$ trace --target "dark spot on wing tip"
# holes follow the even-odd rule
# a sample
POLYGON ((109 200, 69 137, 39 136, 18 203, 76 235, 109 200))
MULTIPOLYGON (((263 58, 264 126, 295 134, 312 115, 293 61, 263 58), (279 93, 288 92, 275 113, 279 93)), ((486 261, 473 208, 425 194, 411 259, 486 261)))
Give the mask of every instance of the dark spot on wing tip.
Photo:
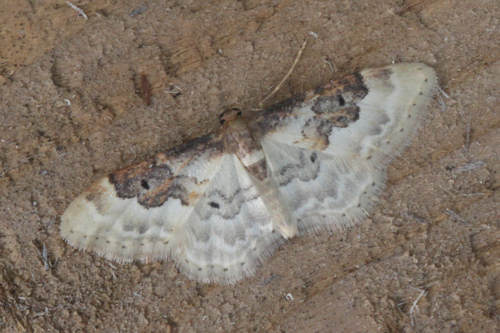
POLYGON ((213 208, 219 209, 220 207, 221 206, 217 203, 212 201, 208 203, 210 204, 209 205, 213 208))
POLYGON ((310 160, 313 164, 317 159, 317 155, 314 151, 314 153, 312 153, 310 157, 310 160))
POLYGON ((345 101, 345 100, 342 95, 337 95, 338 102, 340 106, 344 106, 346 102, 345 101))
POLYGON ((142 207, 149 208, 159 207, 170 198, 180 199, 182 205, 189 205, 189 193, 181 181, 173 181, 177 177, 167 163, 170 157, 174 158, 189 151, 196 154, 208 148, 215 152, 221 149, 218 142, 213 142, 213 135, 205 135, 169 150, 161 156, 157 155, 154 161, 145 161, 135 165, 114 172, 108 176, 109 182, 113 185, 118 197, 128 199, 135 198, 142 207))
POLYGON ((150 188, 149 183, 148 184, 147 180, 143 179, 142 181, 141 179, 141 184, 142 188, 146 189, 147 190, 151 189, 150 188))

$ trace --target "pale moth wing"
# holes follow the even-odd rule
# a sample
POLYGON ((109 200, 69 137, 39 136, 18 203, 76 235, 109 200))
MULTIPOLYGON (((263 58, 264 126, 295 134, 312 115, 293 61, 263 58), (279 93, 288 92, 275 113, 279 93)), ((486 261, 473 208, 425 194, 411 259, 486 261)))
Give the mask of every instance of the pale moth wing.
POLYGON ((388 163, 404 149, 416 132, 437 84, 436 76, 433 69, 423 64, 408 64, 404 63, 375 69, 369 69, 334 82, 305 97, 302 104, 266 111, 250 123, 250 127, 262 145, 270 174, 279 190, 280 199, 292 213, 300 231, 314 231, 331 230, 354 223, 365 217, 376 199, 385 182, 385 170, 388 163))
POLYGON ((283 241, 301 232, 332 231, 359 221, 368 214, 384 184, 387 164, 406 147, 417 130, 437 84, 436 75, 430 67, 418 63, 393 65, 381 68, 364 70, 266 110, 228 121, 217 133, 197 139, 158 155, 152 160, 117 171, 98 181, 74 200, 61 217, 60 234, 71 245, 79 249, 91 250, 109 259, 120 261, 173 259, 180 270, 190 278, 202 282, 232 283, 254 274, 257 267, 283 241))

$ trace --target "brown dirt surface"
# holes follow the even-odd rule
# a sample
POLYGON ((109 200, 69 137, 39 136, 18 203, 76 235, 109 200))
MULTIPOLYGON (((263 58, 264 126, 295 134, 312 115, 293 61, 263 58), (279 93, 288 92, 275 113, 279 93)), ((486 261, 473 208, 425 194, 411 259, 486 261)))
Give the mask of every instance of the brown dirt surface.
POLYGON ((357 1, 281 0, 185 0, 73 0, 88 15, 88 21, 60 0, 0 0, 0 239, 0 332, 479 332, 498 332, 500 301, 500 206, 500 98, 500 7, 497 0, 361 0, 357 1), (359 69, 403 61, 421 61, 436 68, 442 89, 450 96, 437 95, 425 124, 410 148, 390 165, 387 187, 372 214, 364 223, 339 233, 300 237, 285 243, 252 277, 232 286, 206 285, 190 281, 177 271, 172 262, 121 265, 71 248, 59 237, 59 217, 73 198, 99 177, 218 127, 218 113, 232 106, 251 110, 284 77, 305 37, 310 41, 290 78, 269 103, 273 103, 359 69), (151 84, 151 102, 148 107, 141 96, 142 74, 151 84))

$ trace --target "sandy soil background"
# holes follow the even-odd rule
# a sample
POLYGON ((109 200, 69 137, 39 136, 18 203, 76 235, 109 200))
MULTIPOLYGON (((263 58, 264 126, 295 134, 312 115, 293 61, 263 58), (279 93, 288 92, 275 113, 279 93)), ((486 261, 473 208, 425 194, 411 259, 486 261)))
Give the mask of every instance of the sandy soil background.
POLYGON ((500 125, 499 102, 500 90, 500 7, 497 0, 455 0, 263 1, 259 0, 187 1, 106 0, 74 1, 89 16, 87 21, 61 0, 0 1, 0 332, 246 332, 498 332, 500 304, 499 243, 500 125), (405 154, 391 163, 387 188, 371 217, 362 224, 338 234, 300 237, 286 243, 261 267, 256 276, 232 286, 205 285, 192 282, 179 274, 171 262, 120 265, 67 246, 58 234, 59 217, 71 200, 96 178, 218 127, 217 115, 227 107, 252 108, 284 77, 305 37, 310 40, 295 71, 270 104, 359 69, 403 61, 421 61, 434 67, 449 98, 441 95, 435 99, 424 127, 405 154), (146 74, 152 85, 152 103, 147 107, 139 93, 139 75, 146 74))

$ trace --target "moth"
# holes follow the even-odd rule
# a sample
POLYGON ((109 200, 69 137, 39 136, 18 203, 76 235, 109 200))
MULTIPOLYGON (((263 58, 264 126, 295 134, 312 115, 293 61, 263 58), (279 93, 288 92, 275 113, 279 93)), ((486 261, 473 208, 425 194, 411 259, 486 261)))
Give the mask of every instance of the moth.
POLYGON ((366 217, 384 186, 386 169, 389 162, 406 147, 417 130, 437 85, 437 78, 433 69, 421 63, 402 63, 380 68, 364 70, 264 110, 245 114, 232 110, 224 112, 220 117, 222 125, 216 133, 200 137, 157 155, 151 160, 116 171, 98 181, 74 200, 61 217, 60 231, 62 236, 73 247, 93 251, 107 258, 121 262, 173 259, 179 270, 192 279, 206 283, 232 283, 254 274, 258 266, 282 242, 297 235, 312 232, 330 232, 357 223, 366 217))

